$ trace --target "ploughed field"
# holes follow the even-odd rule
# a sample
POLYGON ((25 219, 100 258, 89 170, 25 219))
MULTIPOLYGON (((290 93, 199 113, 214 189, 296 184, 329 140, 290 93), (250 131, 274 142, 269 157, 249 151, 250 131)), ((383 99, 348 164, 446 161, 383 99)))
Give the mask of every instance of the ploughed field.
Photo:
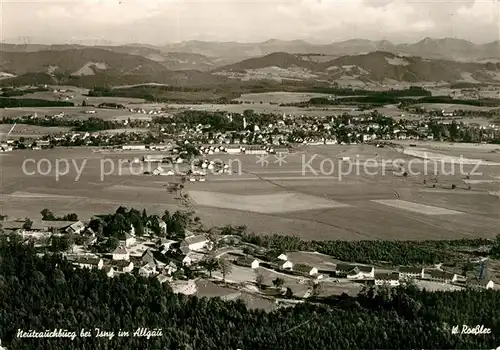
MULTIPOLYGON (((254 155, 214 155, 206 158, 230 164, 232 173, 223 175, 208 174, 205 182, 187 182, 182 194, 188 194, 190 202, 206 226, 246 225, 250 231, 259 233, 297 235, 305 239, 343 239, 348 240, 371 239, 445 239, 475 237, 495 237, 500 226, 499 197, 494 193, 499 192, 500 176, 499 166, 500 158, 493 148, 462 145, 456 149, 439 144, 424 144, 417 147, 433 153, 433 160, 425 159, 390 148, 379 148, 368 145, 342 146, 338 145, 302 147, 292 154, 262 157, 254 155), (461 155, 467 159, 477 160, 486 159, 477 168, 474 162, 452 163, 461 155), (436 155, 443 155, 442 162, 436 162, 436 155), (404 176, 404 169, 410 174, 404 176)), ((74 211, 85 219, 93 214, 113 211, 121 205, 145 208, 153 212, 186 208, 178 198, 178 194, 168 192, 165 186, 168 182, 180 181, 173 176, 142 176, 142 170, 151 170, 136 164, 132 167, 125 160, 142 156, 140 152, 99 153, 83 148, 32 151, 16 151, 2 155, 1 212, 13 217, 39 216, 40 209, 49 208, 59 215, 74 211), (34 160, 26 166, 28 172, 36 171, 35 163, 45 158, 54 166, 57 159, 65 158, 69 161, 69 172, 56 179, 54 170, 48 175, 24 174, 22 168, 23 161, 29 158, 34 160)), ((65 166, 60 160, 60 172, 64 172, 65 166)), ((47 160, 40 169, 46 172, 47 160)))

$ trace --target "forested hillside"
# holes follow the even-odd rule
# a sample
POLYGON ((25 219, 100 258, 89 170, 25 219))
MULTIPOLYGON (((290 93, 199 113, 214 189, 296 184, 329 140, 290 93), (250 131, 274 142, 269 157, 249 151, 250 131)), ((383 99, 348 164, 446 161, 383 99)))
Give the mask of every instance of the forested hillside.
POLYGON ((2 236, 0 242, 0 340, 9 349, 258 349, 306 349, 435 348, 439 349, 452 348, 486 349, 496 348, 500 343, 500 293, 496 291, 471 291, 440 293, 420 292, 413 288, 386 290, 367 290, 358 298, 343 297, 324 301, 324 305, 303 304, 293 308, 283 309, 270 313, 248 310, 242 302, 225 302, 219 299, 202 299, 173 294, 167 285, 161 285, 155 280, 129 275, 108 279, 103 272, 75 269, 59 255, 37 257, 34 246, 21 243, 19 236, 2 236), (142 326, 152 330, 161 328, 162 337, 139 337, 85 338, 78 336, 83 328, 95 334, 95 328, 108 331, 124 330, 133 333, 142 326), (51 330, 60 328, 76 333, 76 338, 17 338, 17 330, 51 330), (477 335, 454 335, 451 326, 464 324, 474 326, 479 324, 492 329, 491 334, 477 335))

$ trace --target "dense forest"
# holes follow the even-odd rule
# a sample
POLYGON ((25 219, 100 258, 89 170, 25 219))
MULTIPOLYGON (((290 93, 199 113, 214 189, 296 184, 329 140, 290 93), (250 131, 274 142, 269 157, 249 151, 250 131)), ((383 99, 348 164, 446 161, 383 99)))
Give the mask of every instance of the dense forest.
POLYGON ((297 237, 276 235, 268 236, 242 232, 234 228, 230 233, 242 235, 243 241, 267 248, 277 253, 293 251, 316 251, 340 260, 365 263, 385 262, 396 265, 413 265, 417 264, 426 265, 447 261, 456 257, 458 248, 478 248, 484 246, 493 246, 492 251, 500 249, 500 234, 495 241, 483 239, 440 240, 422 241, 337 241, 305 241, 297 237))
MULTIPOLYGON (((74 131, 87 132, 95 132, 103 130, 119 129, 124 127, 122 122, 92 117, 84 120, 80 120, 63 118, 51 117, 40 118, 20 117, 15 118, 13 117, 4 117, 0 120, 2 124, 12 124, 16 123, 21 124, 34 125, 48 127, 71 127, 74 131)), ((131 128, 136 124, 131 123, 131 128)))
POLYGON ((65 101, 54 101, 38 99, 20 98, 10 98, 0 97, 0 108, 8 108, 31 107, 71 107, 75 105, 71 102, 65 101))
POLYGON ((425 292, 412 287, 391 289, 367 287, 356 299, 345 295, 313 303, 307 302, 292 308, 284 308, 268 313, 258 310, 249 310, 242 301, 223 301, 218 298, 207 299, 174 294, 166 283, 162 285, 154 278, 148 279, 132 274, 125 274, 109 279, 103 271, 75 269, 59 254, 37 257, 33 245, 21 243, 19 235, 0 236, 0 340, 9 349, 279 349, 368 349, 379 348, 491 349, 500 345, 500 295, 499 291, 425 292), (75 332, 73 340, 66 338, 18 338, 19 331, 42 331, 55 329, 66 330, 68 334, 75 332), (477 335, 465 334, 452 334, 452 326, 459 325, 461 331, 463 324, 473 327, 483 325, 492 331, 488 334, 477 335), (131 335, 141 326, 162 335, 149 338, 131 335), (116 332, 114 337, 96 338, 96 329, 116 332), (131 332, 129 336, 119 337, 118 330, 131 332), (82 329, 90 332, 90 337, 81 337, 82 329))

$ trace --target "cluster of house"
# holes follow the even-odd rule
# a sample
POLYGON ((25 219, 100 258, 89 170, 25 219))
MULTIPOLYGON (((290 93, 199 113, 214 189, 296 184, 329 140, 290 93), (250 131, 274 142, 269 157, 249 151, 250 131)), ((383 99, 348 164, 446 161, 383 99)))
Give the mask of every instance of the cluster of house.
POLYGON ((338 264, 336 270, 337 276, 342 276, 352 280, 370 280, 376 285, 380 285, 399 286, 403 281, 414 280, 425 280, 443 283, 453 283, 459 285, 465 285, 466 283, 470 286, 475 286, 490 289, 494 287, 494 281, 487 279, 468 279, 464 276, 442 270, 417 267, 400 267, 397 271, 382 273, 376 273, 373 266, 342 264, 338 264))
POLYGON ((492 280, 483 278, 471 279, 467 280, 467 277, 437 269, 413 267, 401 267, 396 271, 379 273, 375 272, 375 268, 371 266, 356 264, 337 264, 336 270, 322 270, 308 264, 298 263, 295 264, 289 260, 287 254, 281 254, 274 260, 270 264, 248 256, 240 256, 235 260, 235 264, 254 269, 263 266, 273 268, 308 277, 318 279, 322 279, 324 274, 334 275, 340 278, 345 278, 348 280, 371 283, 378 285, 398 286, 403 283, 410 280, 424 280, 442 283, 451 283, 460 286, 465 286, 489 289, 493 288, 495 284, 492 280))

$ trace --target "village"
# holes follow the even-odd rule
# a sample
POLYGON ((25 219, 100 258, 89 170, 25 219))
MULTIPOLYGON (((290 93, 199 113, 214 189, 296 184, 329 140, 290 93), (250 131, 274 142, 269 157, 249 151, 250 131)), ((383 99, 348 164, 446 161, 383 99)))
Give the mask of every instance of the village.
POLYGON ((198 218, 193 218, 193 213, 166 213, 163 217, 170 225, 156 215, 149 216, 143 211, 142 218, 137 210, 120 207, 115 214, 105 216, 99 215, 88 222, 63 220, 75 218, 75 214, 62 218, 56 218, 47 208, 42 213, 44 220, 35 219, 13 220, 4 216, 1 223, 4 234, 17 233, 27 243, 33 244, 40 254, 61 253, 77 268, 98 269, 112 278, 122 274, 131 274, 157 279, 159 283, 168 283, 176 293, 195 294, 200 281, 232 288, 232 293, 225 292, 208 296, 234 297, 238 298, 242 292, 285 305, 295 303, 311 297, 358 293, 366 284, 391 288, 411 283, 428 290, 454 290, 466 288, 492 289, 498 286, 484 275, 484 264, 478 276, 464 275, 444 270, 440 264, 429 266, 395 266, 391 269, 353 262, 340 262, 318 253, 310 252, 280 252, 255 245, 244 241, 240 228, 204 229, 198 218))
POLYGON ((442 110, 439 114, 434 111, 418 111, 418 117, 406 118, 404 112, 398 117, 390 117, 376 111, 368 112, 333 114, 329 116, 297 116, 285 113, 281 116, 276 114, 261 114, 248 110, 241 114, 235 113, 192 111, 185 111, 178 114, 142 110, 138 112, 154 115, 150 120, 124 118, 106 121, 99 119, 99 112, 93 109, 85 111, 96 116, 77 123, 69 120, 63 113, 43 116, 34 114, 16 118, 3 118, 3 123, 20 124, 27 126, 75 126, 79 129, 88 131, 69 130, 48 134, 41 132, 36 136, 21 137, 23 132, 13 128, 7 133, 7 137, 0 146, 2 152, 30 148, 36 150, 52 147, 71 147, 80 146, 135 150, 158 149, 187 144, 195 146, 200 154, 208 154, 218 148, 229 153, 273 153, 273 149, 299 145, 326 145, 389 142, 394 140, 453 141, 483 142, 488 143, 499 139, 499 127, 495 124, 480 124, 464 122, 459 112, 442 110))

